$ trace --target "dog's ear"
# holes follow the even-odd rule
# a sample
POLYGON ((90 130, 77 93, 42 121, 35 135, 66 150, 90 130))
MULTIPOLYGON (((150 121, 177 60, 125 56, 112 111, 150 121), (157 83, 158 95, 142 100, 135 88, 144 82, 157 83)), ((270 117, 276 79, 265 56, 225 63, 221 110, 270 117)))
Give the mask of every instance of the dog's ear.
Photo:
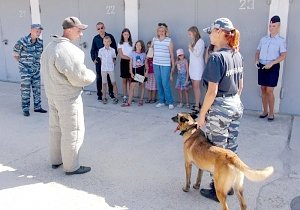
POLYGON ((191 114, 190 112, 190 115, 194 120, 198 118, 198 115, 196 113, 192 112, 191 114))
POLYGON ((182 117, 179 118, 180 122, 184 123, 188 121, 190 121, 184 117, 180 116, 182 117))
POLYGON ((175 116, 171 118, 173 122, 179 123, 178 122, 178 115, 175 116))

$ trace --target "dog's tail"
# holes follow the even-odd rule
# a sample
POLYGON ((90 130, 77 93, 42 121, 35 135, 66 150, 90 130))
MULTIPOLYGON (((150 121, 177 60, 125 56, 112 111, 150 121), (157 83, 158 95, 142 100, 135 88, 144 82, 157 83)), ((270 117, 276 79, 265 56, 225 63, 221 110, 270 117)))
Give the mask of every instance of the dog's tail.
POLYGON ((246 177, 251 181, 262 181, 269 177, 269 176, 273 174, 274 170, 275 169, 271 166, 267 167, 263 169, 252 169, 248 166, 241 160, 238 158, 237 158, 234 164, 239 170, 243 172, 246 177))
POLYGON ((273 174, 274 168, 272 166, 268 166, 270 167, 267 167, 263 169, 256 169, 256 170, 248 168, 248 170, 244 170, 246 171, 244 173, 247 178, 252 181, 262 181, 269 177, 269 176, 273 174))

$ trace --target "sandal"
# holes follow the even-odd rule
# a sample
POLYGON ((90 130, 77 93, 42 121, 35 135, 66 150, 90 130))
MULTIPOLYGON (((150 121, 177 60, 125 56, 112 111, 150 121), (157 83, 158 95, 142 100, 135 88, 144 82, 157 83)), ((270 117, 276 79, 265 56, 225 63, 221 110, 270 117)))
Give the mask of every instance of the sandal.
POLYGON ((117 104, 119 100, 116 98, 113 99, 113 104, 117 104))
POLYGON ((266 118, 268 115, 268 113, 264 114, 259 115, 259 118, 266 118))
POLYGON ((200 110, 200 108, 199 107, 194 105, 195 106, 192 106, 191 110, 196 114, 198 114, 200 110))
POLYGON ((195 110, 199 111, 200 109, 200 107, 195 105, 193 105, 191 109, 194 110, 195 110))
POLYGON ((104 98, 102 101, 103 104, 107 104, 107 98, 104 98))
POLYGON ((155 99, 151 100, 150 99, 150 104, 156 103, 158 101, 155 99))
POLYGON ((120 106, 123 107, 129 107, 131 104, 127 102, 125 103, 124 103, 120 106))
POLYGON ((143 100, 141 99, 140 101, 139 99, 138 106, 143 106, 143 100))
POLYGON ((269 116, 268 119, 268 121, 273 121, 274 119, 274 114, 273 116, 269 116))
POLYGON ((151 100, 147 99, 146 101, 145 99, 145 103, 151 103, 151 100))

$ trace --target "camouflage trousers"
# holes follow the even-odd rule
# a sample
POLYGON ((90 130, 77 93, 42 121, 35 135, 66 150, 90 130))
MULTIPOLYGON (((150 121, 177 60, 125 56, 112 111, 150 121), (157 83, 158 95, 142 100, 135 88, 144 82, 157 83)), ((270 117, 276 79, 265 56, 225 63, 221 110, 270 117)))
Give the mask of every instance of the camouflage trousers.
POLYGON ((30 107, 30 103, 31 91, 31 88, 33 93, 34 109, 36 110, 41 108, 41 89, 40 72, 39 70, 35 70, 24 68, 20 68, 21 82, 21 89, 20 87, 21 93, 21 105, 23 112, 25 111, 29 111, 30 107))
POLYGON ((237 139, 239 132, 240 119, 243 113, 243 104, 241 103, 239 95, 236 95, 231 97, 217 97, 213 103, 206 117, 206 133, 208 138, 211 142, 217 146, 225 148, 237 153, 238 144, 237 143, 237 139))

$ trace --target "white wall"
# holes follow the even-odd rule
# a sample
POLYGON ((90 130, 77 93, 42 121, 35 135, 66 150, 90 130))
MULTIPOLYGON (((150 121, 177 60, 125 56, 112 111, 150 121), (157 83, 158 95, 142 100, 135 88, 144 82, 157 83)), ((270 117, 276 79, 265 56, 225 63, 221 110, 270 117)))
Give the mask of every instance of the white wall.
POLYGON ((32 23, 40 23, 40 13, 39 4, 39 0, 30 0, 31 14, 32 23))
MULTIPOLYGON (((269 21, 274 15, 278 15, 279 16, 281 20, 280 35, 286 38, 287 36, 288 15, 289 13, 289 1, 287 0, 272 0, 270 6, 269 21)), ((279 111, 281 96, 281 92, 283 84, 282 76, 285 69, 284 60, 281 64, 280 68, 278 84, 274 91, 275 99, 275 105, 274 109, 276 113, 277 112, 279 111)))
POLYGON ((125 27, 130 29, 130 30, 132 37, 133 41, 137 41, 138 39, 138 0, 125 0, 125 27))

